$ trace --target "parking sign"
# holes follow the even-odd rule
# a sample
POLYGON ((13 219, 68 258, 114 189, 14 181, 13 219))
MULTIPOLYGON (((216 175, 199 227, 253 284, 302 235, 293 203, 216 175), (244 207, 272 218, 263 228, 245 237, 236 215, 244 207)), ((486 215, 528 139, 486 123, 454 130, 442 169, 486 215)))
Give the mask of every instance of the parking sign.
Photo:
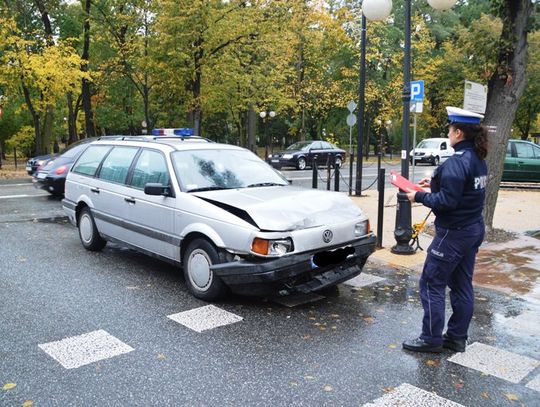
POLYGON ((424 82, 423 80, 419 80, 417 81, 411 81, 411 85, 410 83, 411 89, 411 102, 419 102, 423 101, 424 97, 424 82))

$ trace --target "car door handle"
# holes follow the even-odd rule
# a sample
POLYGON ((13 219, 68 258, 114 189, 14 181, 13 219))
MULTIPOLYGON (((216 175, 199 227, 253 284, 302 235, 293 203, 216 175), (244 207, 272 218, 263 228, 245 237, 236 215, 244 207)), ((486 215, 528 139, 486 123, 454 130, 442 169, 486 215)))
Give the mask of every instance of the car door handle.
POLYGON ((136 203, 135 199, 131 198, 124 198, 124 199, 127 203, 134 204, 136 203))
POLYGON ((524 161, 519 161, 516 163, 520 164, 524 164, 524 161))
POLYGON ((100 192, 99 188, 90 188, 91 192, 98 194, 100 193, 100 192))

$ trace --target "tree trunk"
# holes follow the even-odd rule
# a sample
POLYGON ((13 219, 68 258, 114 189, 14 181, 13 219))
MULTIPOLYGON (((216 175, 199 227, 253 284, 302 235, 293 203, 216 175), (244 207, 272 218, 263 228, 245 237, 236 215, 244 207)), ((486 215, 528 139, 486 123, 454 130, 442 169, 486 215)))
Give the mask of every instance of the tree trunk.
POLYGON ((528 23, 532 9, 531 0, 506 0, 502 6, 501 17, 503 21, 503 28, 500 41, 499 50, 498 65, 489 82, 487 108, 484 123, 493 130, 489 134, 490 145, 487 159, 488 169, 488 176, 486 200, 484 211, 485 222, 488 230, 493 229, 493 220, 506 152, 507 144, 520 99, 526 86, 527 36, 528 23))
POLYGON ((256 128, 257 116, 252 104, 250 105, 247 114, 247 145, 246 147, 253 152, 256 152, 256 128))
MULTIPOLYGON (((86 137, 95 137, 95 130, 93 113, 91 103, 91 91, 90 87, 91 83, 88 79, 84 78, 82 81, 82 103, 85 116, 85 129, 86 137)), ((83 29, 84 35, 82 59, 83 60, 81 68, 82 72, 88 72, 90 37, 90 16, 91 0, 85 0, 84 5, 84 24, 83 29)))

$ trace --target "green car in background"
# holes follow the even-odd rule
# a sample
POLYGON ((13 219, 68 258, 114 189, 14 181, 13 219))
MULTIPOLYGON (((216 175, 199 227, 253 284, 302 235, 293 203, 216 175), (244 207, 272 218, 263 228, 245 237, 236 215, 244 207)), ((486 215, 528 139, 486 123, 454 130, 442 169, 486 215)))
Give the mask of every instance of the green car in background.
POLYGON ((502 181, 519 182, 540 182, 540 146, 532 142, 521 140, 509 140, 503 170, 502 181))

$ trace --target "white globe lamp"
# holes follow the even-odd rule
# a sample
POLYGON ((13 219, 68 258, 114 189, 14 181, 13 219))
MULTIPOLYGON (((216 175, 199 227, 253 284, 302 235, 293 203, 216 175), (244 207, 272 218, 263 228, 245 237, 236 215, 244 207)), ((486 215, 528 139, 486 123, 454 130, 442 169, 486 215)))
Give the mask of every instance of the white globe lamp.
POLYGON ((386 20, 390 14, 392 9, 392 0, 364 0, 362 4, 362 10, 363 14, 368 20, 377 21, 386 20))
POLYGON ((457 0, 428 0, 429 5, 433 8, 437 10, 447 10, 451 8, 456 4, 457 0))

